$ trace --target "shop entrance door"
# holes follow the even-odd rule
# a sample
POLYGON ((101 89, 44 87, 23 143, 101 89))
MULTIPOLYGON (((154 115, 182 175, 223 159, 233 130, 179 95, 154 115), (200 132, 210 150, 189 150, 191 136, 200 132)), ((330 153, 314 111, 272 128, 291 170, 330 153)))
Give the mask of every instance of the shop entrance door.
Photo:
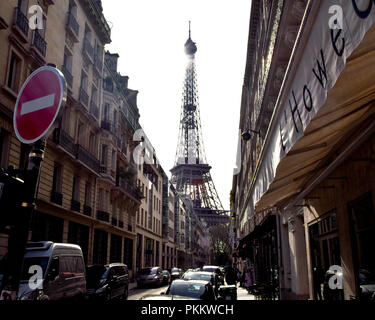
MULTIPOLYGON (((339 242, 338 229, 336 216, 336 212, 331 212, 309 226, 310 244, 310 250, 313 272, 314 294, 314 298, 317 300, 326 300, 334 297, 328 295, 328 293, 325 287, 325 276, 330 267, 334 265, 341 265, 340 249, 339 242)), ((341 294, 334 299, 337 299, 341 298, 341 294)))
POLYGON ((353 258, 355 267, 356 281, 356 295, 363 299, 371 299, 373 295, 375 299, 375 216, 371 192, 363 196, 355 201, 350 203, 348 207, 350 215, 352 230, 353 258), (361 297, 361 291, 365 292, 361 297))

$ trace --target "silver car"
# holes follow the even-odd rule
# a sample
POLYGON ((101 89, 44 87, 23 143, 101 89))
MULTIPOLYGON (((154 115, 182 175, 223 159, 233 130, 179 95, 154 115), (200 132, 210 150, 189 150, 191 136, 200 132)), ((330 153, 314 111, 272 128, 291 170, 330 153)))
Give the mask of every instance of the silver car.
POLYGON ((147 285, 153 285, 158 286, 162 285, 163 281, 163 277, 162 270, 160 267, 147 267, 149 268, 144 268, 140 270, 137 274, 136 278, 137 286, 140 287, 147 285))

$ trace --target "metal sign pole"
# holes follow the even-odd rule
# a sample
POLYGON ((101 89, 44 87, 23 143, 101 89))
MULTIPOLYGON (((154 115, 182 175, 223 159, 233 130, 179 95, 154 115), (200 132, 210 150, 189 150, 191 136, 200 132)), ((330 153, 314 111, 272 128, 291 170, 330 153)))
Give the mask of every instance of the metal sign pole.
POLYGON ((44 137, 35 143, 29 157, 27 170, 24 173, 24 187, 21 204, 17 209, 15 213, 15 219, 9 235, 8 250, 8 258, 7 269, 4 275, 3 290, 1 296, 1 300, 16 300, 20 281, 22 278, 22 272, 28 272, 28 270, 23 270, 23 261, 29 232, 31 225, 32 216, 35 209, 40 177, 40 173, 46 144, 46 140, 44 137))

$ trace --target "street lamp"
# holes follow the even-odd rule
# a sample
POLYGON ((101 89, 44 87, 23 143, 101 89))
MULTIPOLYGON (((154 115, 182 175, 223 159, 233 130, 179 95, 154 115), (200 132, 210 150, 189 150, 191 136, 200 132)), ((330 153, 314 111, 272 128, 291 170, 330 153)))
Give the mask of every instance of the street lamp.
POLYGON ((243 141, 247 141, 246 142, 250 140, 252 136, 251 133, 255 133, 259 135, 260 135, 260 130, 256 131, 250 129, 246 129, 248 130, 243 131, 241 135, 243 141))

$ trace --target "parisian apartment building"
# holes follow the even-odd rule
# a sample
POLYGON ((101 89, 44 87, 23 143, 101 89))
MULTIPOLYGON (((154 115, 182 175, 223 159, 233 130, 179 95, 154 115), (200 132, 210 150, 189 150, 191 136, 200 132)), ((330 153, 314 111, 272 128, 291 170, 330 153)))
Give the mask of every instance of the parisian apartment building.
POLYGON ((375 69, 371 67, 375 58, 375 10, 371 4, 366 11, 354 1, 342 1, 343 28, 332 28, 328 23, 332 17, 329 12, 335 1, 266 1, 252 0, 246 65, 239 126, 241 133, 239 140, 241 161, 233 178, 233 188, 231 196, 232 211, 236 263, 239 268, 250 268, 255 281, 272 286, 280 299, 348 300, 359 296, 368 278, 375 270, 374 250, 375 246, 375 178, 374 163, 375 133, 375 69), (341 277, 342 285, 338 290, 327 291, 326 275, 336 273, 341 277))
MULTIPOLYGON (((178 254, 181 262, 185 262, 186 248, 191 248, 191 225, 187 230, 185 208, 156 157, 156 153, 145 134, 137 137, 143 130, 139 123, 140 114, 137 104, 138 91, 128 88, 129 77, 119 74, 118 68, 119 54, 110 52, 104 47, 111 42, 111 30, 104 16, 101 0, 62 0, 56 1, 11 0, 0 2, 0 124, 0 168, 25 168, 32 147, 18 142, 13 129, 13 112, 18 93, 27 77, 35 70, 47 64, 52 64, 64 74, 67 85, 67 99, 64 109, 46 138, 46 150, 42 166, 36 206, 29 234, 29 240, 80 244, 87 265, 120 262, 127 264, 132 278, 139 268, 154 266, 169 268, 179 266, 178 254), (40 5, 43 11, 43 29, 30 30, 28 9, 34 5, 40 5), (139 162, 134 154, 140 145, 150 161, 139 162)), ((7 250, 8 234, 6 228, 0 232, 0 260, 7 250)), ((195 245, 206 245, 207 235, 202 226, 201 231, 195 245)), ((1 215, 10 213, 1 211, 1 215)))

